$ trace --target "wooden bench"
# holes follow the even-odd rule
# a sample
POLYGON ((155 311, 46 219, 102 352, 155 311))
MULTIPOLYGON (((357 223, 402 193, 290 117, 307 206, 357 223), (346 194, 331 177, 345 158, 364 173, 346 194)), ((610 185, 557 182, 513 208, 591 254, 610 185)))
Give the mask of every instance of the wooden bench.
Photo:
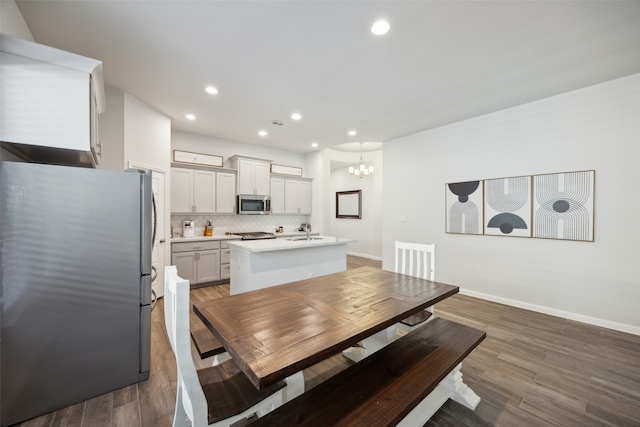
POLYGON ((211 331, 205 326, 199 318, 196 317, 197 321, 192 320, 190 331, 191 338, 201 358, 203 359, 224 353, 226 350, 211 331))
POLYGON ((440 318, 436 319, 413 331, 270 413, 252 423, 251 427, 266 426, 387 426, 403 425, 408 426, 423 425, 447 399, 451 398, 475 410, 480 398, 462 382, 462 375, 459 371, 462 360, 487 336, 484 332, 440 318))
MULTIPOLYGON (((257 390, 246 376, 232 360, 226 360, 219 365, 197 370, 198 378, 207 403, 207 415, 208 423, 212 424, 224 420, 242 413, 253 407, 271 396, 276 392, 286 387, 285 381, 280 381, 262 390, 257 390)), ((276 398, 274 405, 279 404, 276 398)))

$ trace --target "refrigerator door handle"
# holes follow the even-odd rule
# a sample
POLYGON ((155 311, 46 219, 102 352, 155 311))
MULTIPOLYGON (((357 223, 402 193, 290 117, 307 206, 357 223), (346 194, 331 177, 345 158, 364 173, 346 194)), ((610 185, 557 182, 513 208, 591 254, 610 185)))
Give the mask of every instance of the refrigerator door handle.
POLYGON ((153 222, 153 227, 151 245, 152 251, 155 244, 157 232, 157 224, 158 226, 157 217, 157 209, 155 197, 153 193, 153 191, 151 194, 152 198, 152 202, 153 222))

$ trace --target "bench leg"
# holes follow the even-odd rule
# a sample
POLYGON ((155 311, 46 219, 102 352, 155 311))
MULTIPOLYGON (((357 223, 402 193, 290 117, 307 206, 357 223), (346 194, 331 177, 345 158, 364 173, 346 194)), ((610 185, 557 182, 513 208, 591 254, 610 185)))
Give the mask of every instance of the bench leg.
POLYGON ((430 393, 406 416, 398 423, 397 427, 412 427, 421 426, 427 423, 428 421, 450 397, 452 393, 451 385, 446 383, 446 378, 430 393))
POLYGON ((470 409, 475 410, 481 400, 479 396, 463 382, 461 370, 461 363, 449 374, 445 380, 451 381, 454 388, 454 392, 451 399, 470 409))
POLYGON ((301 371, 290 376, 285 379, 287 385, 284 389, 283 404, 290 401, 304 393, 304 379, 303 372, 301 371))
POLYGON ((470 409, 475 410, 481 399, 462 381, 461 364, 458 364, 436 387, 432 392, 428 395, 404 418, 400 422, 396 427, 414 427, 418 425, 424 425, 440 408, 449 398, 457 402, 470 409))

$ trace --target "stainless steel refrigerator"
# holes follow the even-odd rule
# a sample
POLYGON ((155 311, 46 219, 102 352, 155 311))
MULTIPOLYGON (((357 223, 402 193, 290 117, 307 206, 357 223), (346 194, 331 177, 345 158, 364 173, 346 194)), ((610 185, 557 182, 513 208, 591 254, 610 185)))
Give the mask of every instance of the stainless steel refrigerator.
POLYGON ((1 425, 8 426, 137 382, 148 378, 150 365, 152 212, 151 172, 132 170, 123 172, 41 164, 0 162, 0 284, 1 298, 0 375, 1 425))

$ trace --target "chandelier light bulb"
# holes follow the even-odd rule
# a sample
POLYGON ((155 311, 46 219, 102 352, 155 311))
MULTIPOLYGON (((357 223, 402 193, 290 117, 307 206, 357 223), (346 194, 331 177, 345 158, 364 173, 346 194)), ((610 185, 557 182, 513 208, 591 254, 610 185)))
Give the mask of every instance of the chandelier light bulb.
POLYGON ((364 143, 360 143, 361 147, 360 162, 358 166, 354 167, 349 167, 349 174, 357 176, 360 178, 373 174, 373 166, 368 166, 370 167, 365 166, 365 165, 362 159, 362 144, 364 143))

